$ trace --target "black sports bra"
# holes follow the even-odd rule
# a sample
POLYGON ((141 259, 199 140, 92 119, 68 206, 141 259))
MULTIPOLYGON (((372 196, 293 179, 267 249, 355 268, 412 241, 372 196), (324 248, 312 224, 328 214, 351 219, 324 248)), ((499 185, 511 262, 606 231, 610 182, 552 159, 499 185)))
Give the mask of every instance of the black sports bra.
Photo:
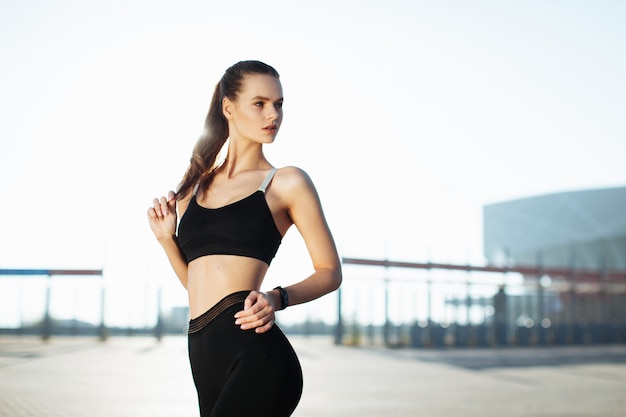
POLYGON ((181 219, 178 228, 178 239, 179 245, 188 262, 203 256, 216 254, 233 255, 255 258, 263 261, 269 265, 280 245, 282 237, 277 228, 265 197, 265 191, 277 169, 272 168, 257 191, 242 199, 218 208, 206 208, 199 205, 196 200, 195 190, 184 215, 181 219))

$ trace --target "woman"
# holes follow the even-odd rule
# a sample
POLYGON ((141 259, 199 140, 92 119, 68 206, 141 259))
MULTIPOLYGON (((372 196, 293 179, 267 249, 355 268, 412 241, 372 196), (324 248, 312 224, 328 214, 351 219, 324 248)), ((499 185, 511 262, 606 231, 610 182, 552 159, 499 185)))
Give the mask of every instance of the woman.
POLYGON ((257 415, 277 417, 291 415, 300 399, 302 388, 301 368, 293 348, 275 323, 275 312, 288 306, 313 300, 338 288, 342 278, 339 258, 314 186, 306 173, 295 167, 274 168, 263 155, 263 145, 274 141, 282 121, 282 87, 276 69, 257 61, 242 61, 229 68, 216 86, 205 124, 205 132, 195 146, 190 163, 177 192, 154 200, 148 214, 150 226, 181 282, 188 292, 191 319, 188 338, 189 353, 193 377, 198 393, 201 417, 257 415), (264 292, 259 291, 264 277, 284 235, 293 223, 304 238, 315 272, 298 283, 264 292), (227 150, 224 161, 217 161, 223 147, 227 150))

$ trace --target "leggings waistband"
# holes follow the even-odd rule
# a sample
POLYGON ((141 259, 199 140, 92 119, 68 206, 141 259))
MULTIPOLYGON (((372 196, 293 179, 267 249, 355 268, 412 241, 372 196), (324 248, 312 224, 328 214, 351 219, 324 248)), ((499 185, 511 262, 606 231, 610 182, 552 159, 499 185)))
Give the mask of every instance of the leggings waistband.
POLYGON ((230 294, 226 296, 208 310, 199 316, 189 321, 189 325, 188 334, 196 333, 205 327, 227 309, 232 306, 240 302, 244 301, 250 292, 249 290, 245 291, 241 291, 230 294))

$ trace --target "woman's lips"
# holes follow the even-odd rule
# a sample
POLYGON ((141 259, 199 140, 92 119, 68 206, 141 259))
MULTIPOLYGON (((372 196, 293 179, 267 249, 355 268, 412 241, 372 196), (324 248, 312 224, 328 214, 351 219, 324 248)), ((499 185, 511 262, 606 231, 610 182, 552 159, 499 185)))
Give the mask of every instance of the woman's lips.
POLYGON ((266 126, 262 129, 268 131, 272 133, 276 132, 278 130, 278 126, 273 124, 271 125, 266 126))

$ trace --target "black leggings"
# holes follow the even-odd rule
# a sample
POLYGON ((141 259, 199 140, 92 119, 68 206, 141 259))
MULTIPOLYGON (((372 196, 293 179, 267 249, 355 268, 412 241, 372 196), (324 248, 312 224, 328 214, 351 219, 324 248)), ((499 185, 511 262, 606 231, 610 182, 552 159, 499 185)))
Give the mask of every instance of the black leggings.
POLYGON ((198 394, 201 417, 227 417, 251 415, 258 416, 285 417, 290 416, 296 407, 301 397, 303 380, 299 361, 290 343, 276 324, 266 333, 258 334, 253 330, 242 330, 235 323, 234 313, 243 309, 243 301, 250 291, 244 291, 231 294, 197 318, 190 321, 188 345, 192 374, 198 394))

